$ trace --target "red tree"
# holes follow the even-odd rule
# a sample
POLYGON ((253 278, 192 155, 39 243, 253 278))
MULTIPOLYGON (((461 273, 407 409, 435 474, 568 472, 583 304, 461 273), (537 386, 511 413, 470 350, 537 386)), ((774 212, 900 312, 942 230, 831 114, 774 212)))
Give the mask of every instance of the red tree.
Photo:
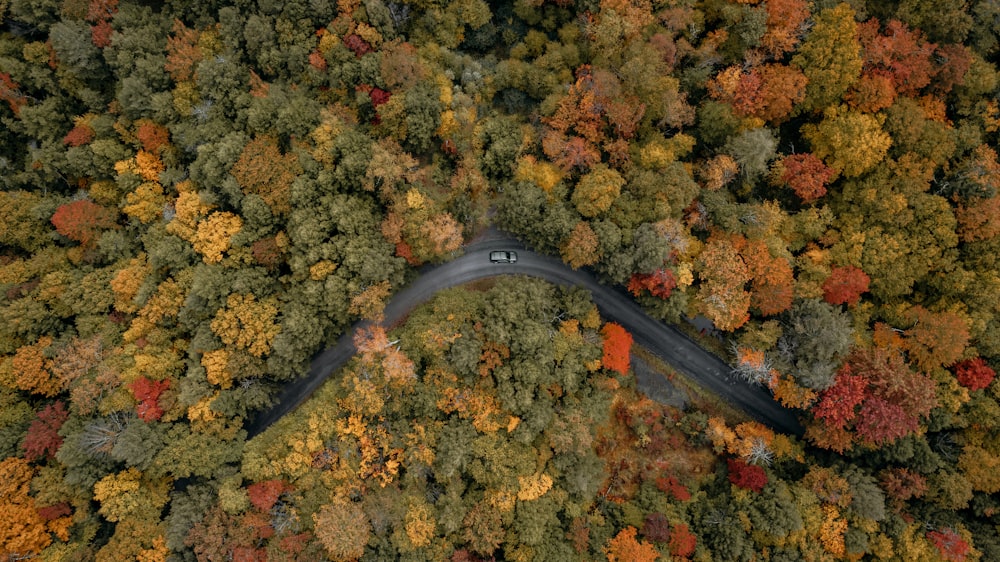
POLYGON ((247 489, 250 501, 256 508, 264 512, 269 512, 277 501, 281 494, 285 492, 287 488, 286 484, 280 479, 273 479, 251 484, 247 489))
POLYGON ((677 285, 673 272, 669 269, 665 268, 661 268, 649 274, 643 274, 635 273, 630 279, 627 288, 634 296, 638 297, 644 289, 654 296, 665 300, 670 297, 672 291, 677 285))
POLYGON ((670 476, 665 478, 657 478, 656 485, 659 490, 667 494, 672 495, 675 499, 683 502, 690 500, 691 495, 687 488, 677 480, 676 476, 670 476))
POLYGON ((838 428, 843 428, 855 418, 856 413, 855 409, 864 399, 867 382, 863 377, 852 374, 849 366, 845 366, 838 374, 834 385, 820 393, 820 398, 812 413, 818 419, 822 419, 827 426, 838 428))
POLYGON ((103 20, 91 26, 91 38, 94 45, 99 48, 104 48, 111 45, 111 37, 114 31, 113 27, 109 21, 103 20))
POLYGON ((320 71, 325 71, 327 68, 327 63, 321 52, 317 49, 311 52, 308 59, 311 66, 320 71))
POLYGON ((99 48, 103 48, 111 45, 111 36, 114 30, 110 22, 118 10, 118 0, 92 0, 89 4, 86 20, 94 24, 91 28, 92 36, 92 43, 99 48))
POLYGON ((697 542, 696 536, 692 534, 686 524, 681 523, 674 526, 671 530, 668 546, 671 555, 675 557, 685 558, 690 556, 694 553, 697 542))
POLYGON ((169 132, 167 128, 144 118, 136 131, 136 136, 143 146, 143 149, 151 153, 156 153, 160 148, 169 143, 169 132))
POLYGON ((987 388, 993 380, 996 374, 994 370, 980 357, 965 360, 955 365, 954 370, 956 378, 961 385, 973 391, 987 388))
POLYGON ((604 335, 602 364, 606 368, 615 371, 623 375, 626 374, 630 366, 630 351, 633 340, 631 334, 618 324, 614 323, 606 323, 600 332, 604 335))
POLYGON ((46 521, 52 521, 61 517, 64 517, 72 514, 72 507, 66 502, 60 502, 60 503, 38 508, 36 510, 39 516, 46 521))
POLYGON ((834 267, 829 276, 822 286, 825 301, 834 305, 846 304, 853 305, 859 301, 861 294, 868 291, 870 280, 869 276, 859 268, 850 265, 843 267, 834 267))
POLYGON ((858 437, 870 444, 880 446, 891 443, 902 437, 914 432, 918 429, 918 420, 916 416, 906 411, 903 407, 878 397, 872 397, 865 401, 860 410, 855 428, 858 437))
POLYGON ((283 552, 293 556, 293 557, 301 553, 313 538, 312 533, 306 532, 286 536, 280 540, 280 546, 283 552))
POLYGON ((32 422, 22 445, 25 450, 25 458, 30 461, 37 460, 44 457, 52 458, 58 450, 63 441, 58 431, 68 417, 68 413, 62 401, 58 400, 39 412, 36 419, 32 422))
POLYGON ((647 515, 644 520, 641 531, 642 535, 648 540, 661 543, 669 541, 670 535, 670 527, 667 519, 665 515, 659 512, 655 512, 647 515))
POLYGON ((767 475, 762 467, 754 465, 750 465, 739 459, 728 459, 727 464, 729 473, 728 477, 730 482, 738 487, 751 490, 760 493, 768 481, 767 475))
POLYGON ((936 382, 928 376, 913 371, 906 363, 901 354, 895 351, 875 348, 853 354, 851 360, 857 372, 869 381, 869 393, 883 398, 900 407, 909 415, 916 417, 927 417, 937 404, 936 382))
POLYGON ((14 115, 17 116, 21 107, 28 103, 28 97, 23 94, 19 91, 20 86, 11 78, 10 74, 0 72, 0 101, 6 101, 14 115))
POLYGON ((91 0, 88 5, 86 20, 91 22, 106 21, 112 19, 118 10, 119 0, 91 0))
POLYGON ((738 115, 758 117, 766 121, 778 123, 786 119, 795 105, 804 99, 807 79, 803 73, 795 67, 778 64, 768 64, 756 68, 743 76, 736 90, 733 105, 738 115))
POLYGON ((251 244, 251 254, 256 262, 260 264, 269 270, 274 271, 281 263, 282 259, 281 250, 275 237, 271 236, 266 238, 259 239, 251 244))
POLYGON ((834 170, 825 165, 820 159, 811 153, 801 153, 785 157, 782 161, 783 172, 780 177, 781 181, 788 185, 803 202, 808 203, 816 200, 826 194, 826 184, 832 179, 835 174, 834 170))
MULTIPOLYGON (((769 316, 779 314, 791 308, 794 298, 794 273, 787 259, 781 257, 775 258, 765 255, 762 260, 765 266, 758 269, 753 279, 751 297, 751 304, 762 316, 769 316)), ((748 254, 744 254, 745 260, 748 254)))
POLYGON ((926 478, 921 474, 902 467, 897 467, 883 470, 880 474, 879 483, 886 494, 896 505, 901 507, 903 503, 914 497, 919 498, 924 496, 928 489, 926 478))
POLYGON ((96 133, 92 127, 85 123, 80 122, 63 138, 64 145, 72 147, 77 147, 88 144, 94 140, 96 133))
POLYGON ((927 539, 934 545, 945 560, 952 562, 963 562, 966 558, 970 551, 970 545, 953 529, 938 530, 931 531, 926 534, 927 539))
POLYGON ((162 409, 158 402, 161 393, 169 387, 169 380, 155 381, 149 379, 145 377, 141 377, 132 382, 130 387, 136 400, 139 402, 136 409, 138 415, 142 420, 147 422, 159 420, 163 413, 162 409))
POLYGON ((345 46, 353 52, 359 58, 365 54, 373 51, 371 45, 361 37, 355 34, 349 34, 344 40, 345 46))
POLYGON ((51 218, 51 222, 59 233, 68 238, 84 245, 88 245, 95 240, 101 229, 111 228, 115 226, 115 212, 88 200, 79 200, 59 206, 51 218))
POLYGON ((804 0, 768 0, 764 6, 767 12, 766 31, 761 40, 761 45, 768 54, 775 58, 780 58, 785 53, 792 50, 800 40, 802 34, 800 29, 809 17, 809 4, 804 0))
POLYGON ((864 71, 869 74, 888 76, 892 81, 896 91, 902 95, 912 95, 929 84, 935 71, 931 56, 937 48, 935 44, 926 42, 919 31, 911 31, 905 24, 893 19, 887 24, 883 33, 879 33, 880 22, 873 18, 858 25, 858 36, 861 43, 864 57, 864 71))
POLYGON ((373 87, 369 93, 369 95, 373 107, 377 107, 384 104, 388 102, 391 96, 391 92, 382 89, 377 87, 373 87))
POLYGON ((934 54, 933 59, 938 64, 932 87, 936 92, 947 93, 955 86, 962 84, 972 62, 972 57, 968 48, 960 44, 951 44, 938 47, 934 54))

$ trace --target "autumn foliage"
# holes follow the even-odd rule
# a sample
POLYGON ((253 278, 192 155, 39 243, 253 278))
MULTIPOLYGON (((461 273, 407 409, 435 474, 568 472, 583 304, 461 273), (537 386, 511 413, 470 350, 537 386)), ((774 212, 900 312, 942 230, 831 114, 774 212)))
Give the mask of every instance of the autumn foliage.
POLYGON ((927 539, 931 542, 938 551, 943 559, 949 562, 964 562, 971 551, 970 546, 966 540, 957 532, 953 529, 947 528, 946 529, 929 531, 926 535, 927 539))
POLYGON ((51 373, 52 365, 52 360, 45 356, 45 352, 53 342, 53 338, 45 335, 34 344, 20 347, 11 360, 10 365, 13 371, 16 388, 29 392, 55 398, 63 390, 61 381, 51 373))
MULTIPOLYGON (((0 560, 454 560, 1000 560, 1000 390, 995 371, 1000 362, 1000 31, 1000 0, 515 0, 344 0, 242 1, 0 0, 0 453, 0 540, 0 560), (653 358, 632 369, 633 336, 577 289, 503 275, 449 291, 397 321, 383 318, 390 296, 421 274, 414 267, 452 260, 492 227, 630 294, 652 317, 679 322, 695 315, 712 327, 695 338, 707 349, 730 350, 724 375, 752 409, 782 406, 789 417, 749 411, 780 426, 805 424, 799 437, 710 408, 678 378, 647 379, 663 365, 653 358), (273 424, 287 394, 323 348, 343 338, 322 360, 352 347, 353 356, 308 400, 273 424)), ((469 274, 495 273, 481 255, 469 274)))
POLYGON ((145 377, 141 377, 132 382, 130 387, 138 403, 136 411, 140 419, 148 422, 159 420, 164 413, 159 403, 160 396, 169 386, 170 380, 166 379, 159 381, 155 381, 145 377))
POLYGON ((849 367, 845 367, 836 377, 834 385, 820 393, 818 402, 813 410, 813 415, 817 418, 823 420, 827 426, 835 428, 844 428, 847 424, 855 419, 856 409, 864 400, 867 383, 862 376, 852 374, 849 367))
POLYGON ((826 187, 835 175, 835 171, 825 165, 821 160, 811 153, 806 152, 785 157, 781 161, 782 172, 780 178, 783 183, 787 184, 798 197, 805 203, 810 203, 817 200, 825 195, 827 191, 826 187))
POLYGON ((854 350, 836 376, 835 385, 820 393, 818 402, 813 411, 815 417, 824 422, 824 427, 811 434, 817 443, 824 443, 832 448, 841 449, 849 445, 842 440, 848 438, 845 429, 851 429, 864 444, 883 446, 917 431, 921 421, 929 416, 932 409, 939 404, 933 379, 910 368, 899 351, 894 349, 868 348, 854 350))
POLYGON ((604 338, 603 347, 602 365, 606 368, 617 372, 623 375, 628 372, 630 363, 630 352, 633 340, 631 334, 618 324, 614 323, 606 323, 601 331, 604 338))
POLYGON ((116 213, 104 207, 86 199, 81 199, 58 207, 52 217, 51 222, 59 233, 68 238, 86 246, 94 243, 101 231, 115 226, 116 213))
POLYGON ((258 509, 264 512, 269 512, 278 500, 281 494, 288 490, 288 486, 284 481, 277 479, 264 481, 255 483, 247 487, 247 491, 251 504, 258 509))
POLYGON ((672 527, 668 544, 669 551, 672 556, 682 558, 687 558, 694 554, 697 543, 697 538, 689 529, 688 524, 680 523, 672 527))
POLYGON ((678 285, 672 270, 664 267, 657 270, 651 273, 645 274, 635 273, 630 279, 627 286, 630 293, 637 297, 647 291, 653 296, 665 300, 669 298, 673 290, 678 285))
POLYGON ((959 362, 954 367, 954 372, 959 384, 973 391, 987 388, 992 382, 996 375, 995 371, 981 357, 977 357, 959 362))
POLYGON ((25 451, 25 458, 32 461, 47 457, 52 458, 64 441, 58 432, 60 428, 67 419, 69 414, 61 400, 57 400, 40 411, 29 427, 28 432, 22 445, 25 451))
POLYGON ((968 321, 961 315, 953 311, 932 312, 919 305, 912 308, 908 316, 915 322, 913 326, 905 332, 906 337, 903 341, 903 346, 907 351, 910 359, 917 367, 926 372, 938 367, 948 367, 955 363, 961 356, 969 342, 969 332, 968 321))
POLYGON ((231 172, 245 192, 260 195, 275 213, 282 214, 290 211, 290 192, 292 182, 301 171, 297 157, 293 154, 282 154, 275 138, 268 136, 262 136, 254 139, 245 146, 238 161, 233 165, 231 172))
POLYGON ((822 286, 824 301, 834 305, 846 304, 853 305, 859 301, 861 294, 868 291, 870 278, 862 269, 849 265, 842 267, 834 267, 829 276, 822 286))
POLYGON ((727 459, 728 477, 730 482, 738 487, 754 491, 760 493, 768 481, 767 473, 762 467, 748 464, 740 459, 731 459, 727 459))
POLYGON ((84 122, 80 122, 69 131, 63 139, 64 144, 71 147, 78 147, 88 144, 94 140, 96 134, 93 128, 88 124, 84 122))
POLYGON ((653 562, 659 558, 659 553, 653 545, 645 541, 640 541, 636 539, 637 528, 629 526, 623 529, 609 542, 605 551, 609 562, 653 562))
POLYGON ((163 126, 148 120, 141 120, 136 132, 136 136, 142 145, 144 150, 154 154, 169 143, 169 131, 163 126))
POLYGON ((0 462, 0 496, 3 500, 4 507, 0 512, 0 555, 8 558, 39 553, 53 541, 42 517, 38 512, 34 496, 30 495, 30 484, 34 475, 34 469, 26 460, 15 457, 8 457, 0 462))
POLYGON ((864 59, 863 71, 868 74, 887 76, 900 95, 912 95, 929 84, 935 71, 931 58, 936 47, 933 43, 927 43, 920 32, 908 29, 906 25, 897 20, 890 20, 881 31, 879 19, 872 18, 858 26, 858 35, 862 46, 864 59))

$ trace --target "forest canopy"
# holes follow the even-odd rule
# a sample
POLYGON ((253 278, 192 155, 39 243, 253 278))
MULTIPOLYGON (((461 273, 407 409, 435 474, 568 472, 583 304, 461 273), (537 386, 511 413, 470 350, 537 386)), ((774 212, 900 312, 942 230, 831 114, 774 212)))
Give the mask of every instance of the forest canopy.
POLYGON ((999 7, 995 1, 737 0, 356 0, 264 1, 0 0, 0 507, 0 556, 56 560, 387 559, 991 560, 1000 558, 1000 382, 1000 159, 999 7), (692 317, 708 327, 701 342, 725 356, 740 379, 765 387, 807 427, 804 439, 781 435, 701 401, 680 410, 636 394, 631 334, 601 320, 586 294, 525 280, 446 292, 398 326, 381 326, 384 304, 425 265, 449 261, 490 225, 628 292, 654 318, 683 325, 692 317), (311 357, 347 334, 360 352, 304 409, 249 442, 244 427, 307 370, 311 357))

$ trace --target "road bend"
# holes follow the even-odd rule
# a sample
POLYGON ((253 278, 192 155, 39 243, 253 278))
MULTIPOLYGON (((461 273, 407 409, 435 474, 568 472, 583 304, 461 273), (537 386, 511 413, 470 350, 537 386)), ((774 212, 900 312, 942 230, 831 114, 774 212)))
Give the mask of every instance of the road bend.
MULTIPOLYGON (((491 230, 488 236, 465 247, 463 255, 447 263, 423 269, 415 280, 394 295, 387 304, 384 312, 386 325, 396 324, 413 308, 429 300, 440 290, 499 275, 527 275, 565 286, 576 286, 588 290, 604 318, 618 323, 631 333, 636 344, 643 347, 688 378, 760 422, 779 432, 801 436, 804 430, 793 411, 781 406, 767 389, 747 384, 733 375, 731 367, 719 357, 708 351, 675 327, 647 315, 622 289, 600 284, 591 272, 571 269, 559 260, 527 250, 519 241, 491 230), (515 250, 518 254, 517 262, 512 264, 494 264, 489 261, 489 252, 494 250, 515 250)), ((315 356, 306 375, 285 385, 272 408, 263 411, 245 426, 250 437, 255 436, 305 401, 331 374, 346 364, 355 353, 353 334, 364 322, 359 322, 344 334, 336 344, 315 356)))

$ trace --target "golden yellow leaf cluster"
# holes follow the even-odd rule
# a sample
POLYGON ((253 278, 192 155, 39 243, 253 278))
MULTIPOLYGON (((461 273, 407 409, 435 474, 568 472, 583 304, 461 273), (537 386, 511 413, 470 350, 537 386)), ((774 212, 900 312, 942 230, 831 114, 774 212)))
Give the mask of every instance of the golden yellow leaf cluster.
POLYGON ((218 311, 211 323, 211 330, 226 344, 245 349, 254 356, 261 357, 270 351, 272 342, 280 330, 280 326, 274 322, 278 312, 277 300, 273 297, 258 301, 252 293, 246 294, 231 294, 227 299, 226 306, 218 311))
POLYGON ((219 263, 222 259, 222 254, 229 249, 233 236, 239 232, 242 227, 242 221, 239 216, 228 212, 214 212, 198 224, 193 245, 195 250, 202 254, 205 263, 219 263))

